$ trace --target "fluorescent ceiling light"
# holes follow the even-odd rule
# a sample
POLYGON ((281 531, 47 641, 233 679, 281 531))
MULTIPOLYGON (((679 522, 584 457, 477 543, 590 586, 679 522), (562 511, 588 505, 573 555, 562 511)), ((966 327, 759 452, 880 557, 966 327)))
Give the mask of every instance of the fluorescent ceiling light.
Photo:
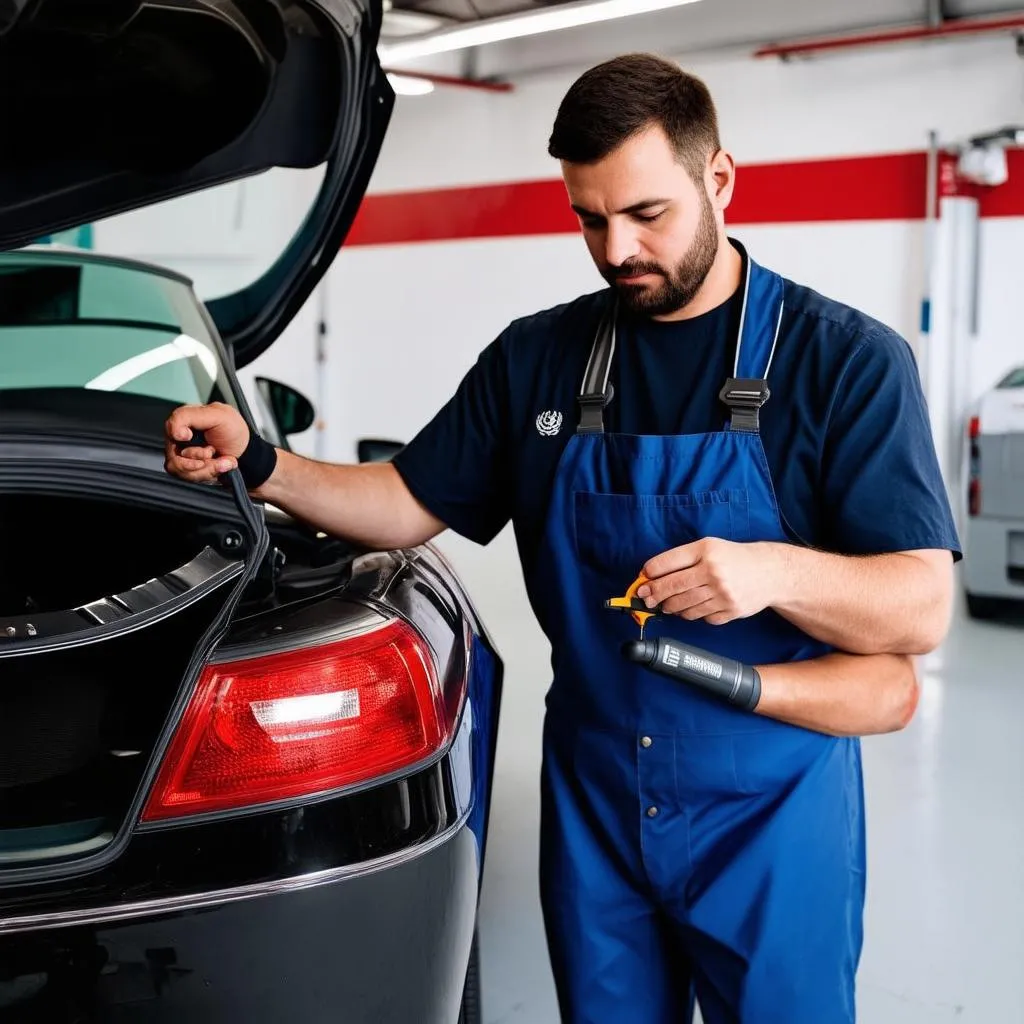
POLYGON ((399 95, 423 95, 431 93, 434 89, 434 83, 426 79, 411 76, 388 73, 387 78, 394 92, 399 95))
POLYGON ((111 367, 88 382, 85 387, 92 390, 114 391, 147 372, 172 362, 186 358, 197 357, 212 381, 216 378, 218 368, 217 357, 209 348, 194 338, 182 334, 169 343, 141 353, 111 367))
POLYGON ((378 46, 380 59, 389 62, 408 60, 515 38, 569 28, 682 6, 699 0, 586 0, 516 15, 485 19, 477 23, 442 30, 414 39, 378 46))

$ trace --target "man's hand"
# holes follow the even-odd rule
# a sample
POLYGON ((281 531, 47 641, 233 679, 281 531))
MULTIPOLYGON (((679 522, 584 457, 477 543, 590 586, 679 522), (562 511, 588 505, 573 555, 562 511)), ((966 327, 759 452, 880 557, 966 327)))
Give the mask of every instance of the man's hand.
POLYGON ((222 402, 199 406, 182 406, 174 411, 165 425, 166 445, 165 467, 168 473, 190 482, 198 483, 211 481, 235 468, 239 457, 245 450, 249 441, 249 430, 240 412, 222 402), (191 442, 195 429, 203 432, 207 443, 205 447, 189 446, 178 452, 177 444, 191 442))
POLYGON ((771 605, 778 591, 778 581, 781 566, 772 545, 761 543, 739 543, 713 537, 709 537, 667 551, 649 560, 641 570, 649 581, 638 589, 637 594, 651 607, 661 604, 663 612, 691 620, 703 619, 713 625, 721 625, 734 620, 753 616, 771 605))

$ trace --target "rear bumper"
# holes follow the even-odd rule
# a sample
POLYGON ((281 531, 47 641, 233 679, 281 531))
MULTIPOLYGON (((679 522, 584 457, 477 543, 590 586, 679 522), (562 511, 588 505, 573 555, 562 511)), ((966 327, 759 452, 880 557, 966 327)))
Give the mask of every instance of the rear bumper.
POLYGON ((965 590, 975 596, 1024 600, 1024 553, 1017 550, 1020 546, 1019 542, 1011 548, 1011 535, 1024 536, 1024 519, 1000 519, 981 516, 968 519, 965 531, 965 556, 963 562, 963 581, 965 590))
POLYGON ((478 845, 472 833, 461 823, 415 856, 383 861, 372 872, 339 877, 324 872, 239 891, 207 894, 207 898, 133 909, 131 917, 77 924, 41 922, 45 927, 0 936, 0 1024, 77 1024, 82 1021, 123 1024, 264 1024, 284 1022, 366 1024, 456 1024, 475 921, 478 889, 478 845))

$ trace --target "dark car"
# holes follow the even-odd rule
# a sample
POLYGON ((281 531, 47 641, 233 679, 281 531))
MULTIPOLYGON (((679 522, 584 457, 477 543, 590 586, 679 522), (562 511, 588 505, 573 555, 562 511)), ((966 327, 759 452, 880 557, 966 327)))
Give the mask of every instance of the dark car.
POLYGON ((0 557, 0 1022, 315 1022, 437 1024, 480 1020, 476 933, 503 665, 459 579, 432 544, 401 551, 365 551, 249 499, 235 472, 219 485, 183 484, 164 470, 163 423, 180 403, 225 401, 278 445, 312 423, 310 403, 282 383, 259 381, 260 416, 250 411, 236 374, 278 337, 320 279, 353 220, 379 149, 394 98, 374 54, 381 10, 368 0, 17 0, 0 6, 0 557), (203 305, 187 280, 166 269, 32 241, 119 212, 276 167, 327 166, 312 213, 272 267, 246 290, 203 305))

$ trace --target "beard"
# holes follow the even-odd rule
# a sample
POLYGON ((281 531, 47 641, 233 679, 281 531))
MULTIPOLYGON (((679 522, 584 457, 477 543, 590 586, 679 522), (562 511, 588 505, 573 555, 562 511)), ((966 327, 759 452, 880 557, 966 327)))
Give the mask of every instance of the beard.
POLYGON ((692 301, 702 286, 717 256, 719 242, 713 209, 706 195, 702 194, 702 211, 696 234, 687 252, 671 272, 654 263, 631 261, 602 271, 602 276, 617 290, 622 306, 634 313, 649 316, 664 316, 680 310, 692 301), (643 273, 656 275, 663 280, 660 284, 650 286, 631 284, 624 276, 643 273))

